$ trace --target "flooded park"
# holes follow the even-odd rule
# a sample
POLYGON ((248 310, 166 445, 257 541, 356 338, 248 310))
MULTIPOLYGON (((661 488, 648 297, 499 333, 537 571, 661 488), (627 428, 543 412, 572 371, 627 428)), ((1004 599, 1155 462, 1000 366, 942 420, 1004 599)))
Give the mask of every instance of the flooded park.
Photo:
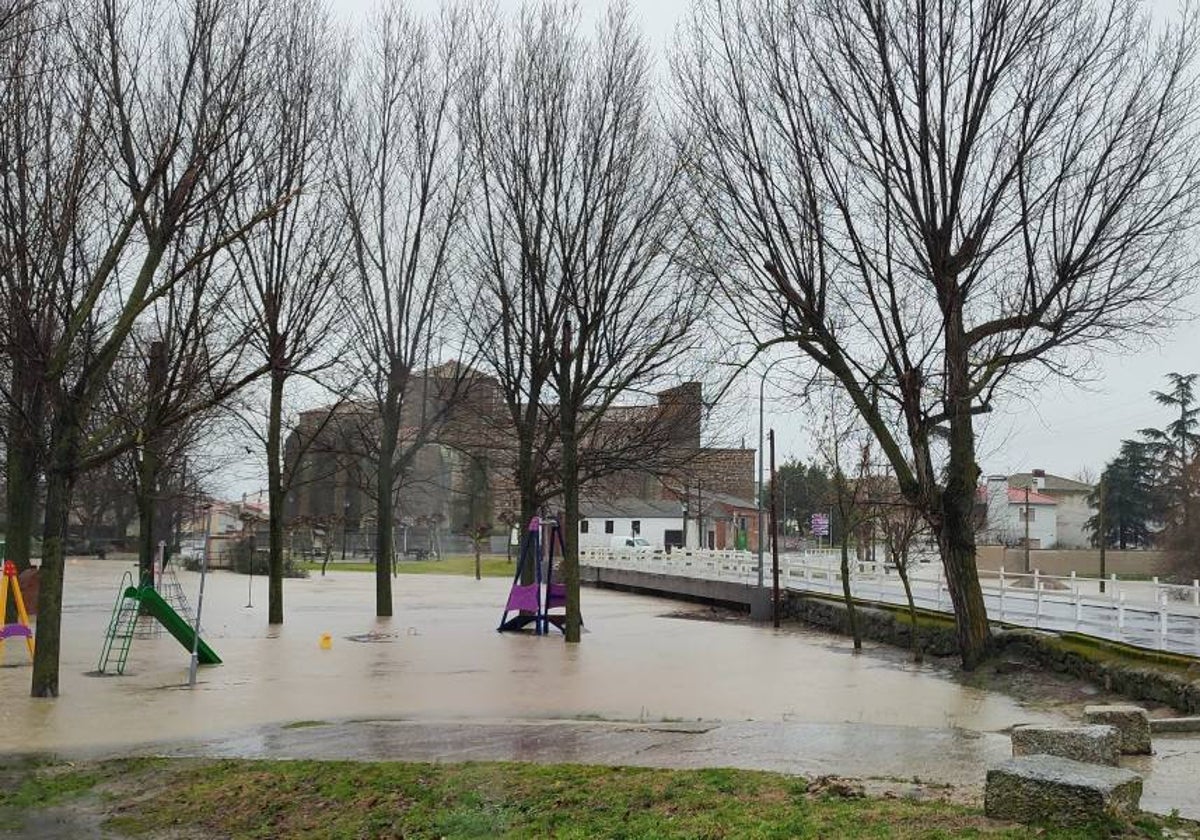
MULTIPOLYGON (((206 639, 224 663, 201 668, 196 688, 187 687, 189 653, 167 634, 134 640, 124 676, 98 676, 94 673, 125 562, 78 559, 66 572, 61 695, 56 701, 29 698, 29 668, 22 648, 10 643, 1 675, 0 747, 6 754, 47 753, 80 758, 138 754, 381 760, 521 760, 674 767, 723 766, 949 784, 980 788, 987 766, 1009 756, 1008 729, 1022 723, 1059 723, 1079 714, 1068 704, 1034 703, 962 683, 948 664, 913 665, 899 650, 873 646, 856 656, 845 639, 794 627, 781 630, 722 617, 707 608, 651 597, 590 589, 584 592, 585 635, 581 646, 566 646, 556 632, 547 637, 496 633, 509 581, 437 575, 403 575, 395 581, 396 617, 379 621, 372 616, 374 575, 339 571, 285 582, 285 625, 266 626, 266 580, 216 572, 207 580, 202 619, 206 639)), ((1200 736, 1156 737, 1155 755, 1128 763, 1146 776, 1145 809, 1200 817, 1193 779, 1200 770, 1200 736)), ((200 576, 180 570, 179 581, 194 604, 200 576)))

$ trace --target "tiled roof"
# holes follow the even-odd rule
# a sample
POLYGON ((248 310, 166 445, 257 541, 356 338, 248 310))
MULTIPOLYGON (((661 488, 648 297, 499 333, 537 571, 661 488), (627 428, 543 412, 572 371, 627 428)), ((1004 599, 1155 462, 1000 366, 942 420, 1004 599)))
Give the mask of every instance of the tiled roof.
POLYGON ((648 500, 633 498, 593 500, 581 500, 580 507, 581 516, 585 518, 680 518, 682 514, 682 504, 677 500, 648 500))
MULTIPOLYGON (((1071 492, 1090 493, 1094 488, 1089 484, 1071 479, 1046 473, 1043 477, 1043 485, 1040 489, 1045 492, 1071 492)), ((1008 477, 1010 487, 1022 488, 1035 485, 1035 477, 1030 473, 1015 473, 1008 477)))
MULTIPOLYGON (((1008 503, 1022 505, 1027 503, 1031 505, 1057 506, 1057 500, 1050 496, 1031 490, 1029 492, 1027 501, 1025 488, 1010 487, 1007 488, 1008 503)), ((977 490, 977 496, 981 502, 986 502, 988 497, 987 486, 980 486, 977 490)))

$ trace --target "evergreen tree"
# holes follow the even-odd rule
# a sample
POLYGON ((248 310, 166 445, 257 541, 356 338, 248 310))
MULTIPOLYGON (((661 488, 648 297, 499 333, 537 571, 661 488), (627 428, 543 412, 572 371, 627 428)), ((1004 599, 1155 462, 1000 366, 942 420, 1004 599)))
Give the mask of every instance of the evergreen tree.
POLYGON ((1167 375, 1171 388, 1167 391, 1152 391, 1153 395, 1158 403, 1178 412, 1178 416, 1162 429, 1148 428, 1141 430, 1146 451, 1153 462, 1157 476, 1158 500, 1158 517, 1167 532, 1175 528, 1187 531, 1193 518, 1192 514, 1198 490, 1195 471, 1190 468, 1200 452, 1200 405, 1196 402, 1195 388, 1199 375, 1173 373, 1167 375))
MULTIPOLYGON (((811 529, 811 516, 815 513, 833 513, 836 521, 837 516, 834 510, 834 495, 831 476, 817 463, 805 464, 801 461, 793 459, 779 467, 775 472, 780 485, 779 501, 782 515, 785 521, 792 521, 800 534, 808 535, 811 529)), ((769 479, 763 490, 763 504, 765 510, 770 504, 771 487, 769 479)))
MULTIPOLYGON (((1154 521, 1156 504, 1154 483, 1155 465, 1145 442, 1125 439, 1117 456, 1106 465, 1101 478, 1104 493, 1105 517, 1105 546, 1122 549, 1146 547, 1152 541, 1150 523, 1154 521)), ((1101 536, 1098 532, 1100 515, 1096 513, 1084 525, 1091 531, 1093 545, 1100 546, 1101 536)), ((1089 497, 1089 503, 1098 511, 1101 504, 1099 485, 1089 497)))
POLYGON ((1148 450, 1155 464, 1157 476, 1157 518, 1162 527, 1156 541, 1167 551, 1173 572, 1187 581, 1200 572, 1200 519, 1196 509, 1200 494, 1200 410, 1195 391, 1200 374, 1169 373, 1167 377, 1171 387, 1165 392, 1152 392, 1158 403, 1175 411, 1178 415, 1162 429, 1149 428, 1141 430, 1148 450))

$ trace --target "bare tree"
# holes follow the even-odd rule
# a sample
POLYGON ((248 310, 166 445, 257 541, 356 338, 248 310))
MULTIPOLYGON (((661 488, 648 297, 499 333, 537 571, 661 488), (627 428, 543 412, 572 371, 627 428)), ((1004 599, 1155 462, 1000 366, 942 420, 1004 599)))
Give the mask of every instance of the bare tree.
POLYGON ((798 347, 848 395, 894 469, 903 496, 922 510, 939 544, 953 602, 963 667, 974 668, 989 648, 990 634, 976 569, 972 513, 978 477, 975 419, 1013 386, 1047 374, 1072 375, 1100 346, 1122 344, 1170 320, 1173 304, 1194 279, 1195 258, 1187 234, 1196 222, 1200 164, 1193 152, 1198 105, 1193 67, 1197 22, 1190 16, 1156 40, 1137 0, 960 0, 951 3, 851 0, 703 0, 674 68, 684 118, 679 131, 704 219, 696 230, 756 347, 783 342, 798 347))
POLYGON ((849 548, 852 537, 861 537, 863 524, 869 520, 871 512, 867 503, 871 486, 870 444, 864 442, 862 429, 845 421, 845 408, 832 399, 829 413, 826 418, 819 443, 820 451, 831 476, 831 501, 836 515, 843 600, 846 610, 855 652, 861 652, 862 640, 855 603, 852 594, 849 548), (847 469, 846 460, 852 461, 847 469))
POLYGON ((914 661, 920 662, 923 658, 917 614, 912 590, 910 573, 916 559, 912 552, 913 545, 927 532, 927 524, 921 511, 905 499, 899 492, 893 475, 878 475, 875 481, 870 503, 873 509, 872 516, 887 556, 887 562, 895 568, 904 588, 910 619, 910 644, 914 661))
POLYGON ((466 332, 500 389, 507 415, 490 426, 491 445, 507 455, 519 499, 518 522, 522 528, 553 495, 558 473, 551 454, 555 446, 556 411, 547 404, 565 305, 563 291, 548 274, 547 239, 554 215, 555 193, 553 189, 555 158, 564 130, 564 82, 558 75, 576 56, 561 54, 568 45, 566 16, 550 6, 527 7, 513 27, 497 17, 482 19, 469 84, 469 147, 477 165, 478 195, 469 223, 472 228, 470 274, 478 293, 479 306, 463 313, 466 332))
POLYGON ((252 433, 265 448, 268 483, 268 623, 283 623, 284 507, 291 471, 286 469, 283 445, 285 391, 294 377, 310 377, 327 370, 338 354, 340 338, 335 329, 342 311, 341 288, 345 266, 345 223, 333 188, 332 171, 336 107, 340 81, 339 61, 325 7, 317 0, 290 0, 273 4, 268 32, 260 46, 264 60, 273 68, 273 78, 248 129, 255 140, 250 153, 251 176, 245 189, 231 196, 230 207, 241 216, 283 194, 294 198, 233 250, 234 267, 241 280, 240 311, 251 348, 266 367, 269 387, 265 422, 252 411, 245 414, 252 433))
POLYGON ((356 62, 339 142, 338 189, 348 221, 358 298, 351 312, 357 368, 374 415, 359 437, 374 474, 373 497, 376 509, 376 615, 393 615, 390 569, 393 555, 396 492, 420 449, 430 442, 471 378, 468 367, 457 362, 443 365, 436 376, 429 369, 450 345, 451 275, 458 233, 470 189, 469 164, 460 139, 460 109, 470 31, 464 8, 445 8, 434 20, 422 20, 399 8, 389 7, 372 20, 367 46, 356 62))
POLYGON ((688 351, 704 288, 684 279, 678 259, 677 168, 665 149, 663 128, 653 108, 649 59, 624 5, 610 10, 590 40, 579 36, 577 12, 570 6, 548 2, 522 13, 510 37, 498 36, 490 52, 499 58, 486 74, 473 74, 487 82, 477 91, 474 136, 483 174, 482 262, 486 268, 485 301, 494 302, 497 317, 487 355, 503 384, 522 452, 516 461, 523 508, 537 500, 537 441, 548 432, 559 455, 558 475, 563 499, 568 642, 580 641, 578 522, 582 473, 580 455, 590 437, 599 435, 607 411, 629 392, 668 378, 672 364, 688 351), (550 392, 557 400, 556 417, 542 414, 550 392))
MULTIPOLYGON (((184 458, 216 420, 216 409, 266 372, 266 366, 246 353, 246 335, 226 305, 235 290, 233 275, 208 258, 184 273, 142 315, 110 371, 108 381, 92 413, 92 428, 82 452, 81 470, 93 470, 127 450, 131 464, 129 487, 134 491, 139 521, 139 561, 141 582, 153 584, 153 559, 159 542, 168 541, 172 524, 166 502, 174 494, 169 485, 181 483, 184 458)), ((177 272, 179 261, 190 258, 191 245, 178 242, 165 264, 169 273, 177 272)), ((215 223, 211 214, 199 226, 215 223)))
POLYGON ((65 538, 72 485, 83 467, 89 421, 114 365, 140 317, 184 277, 276 210, 282 195, 240 217, 224 213, 214 225, 203 224, 243 186, 247 115, 253 113, 268 68, 254 62, 261 16, 256 6, 200 1, 182 9, 166 3, 141 3, 135 11, 114 0, 84 0, 65 4, 60 37, 67 38, 72 61, 59 68, 55 121, 39 128, 70 152, 76 165, 63 187, 64 211, 51 222, 63 232, 48 295, 56 326, 43 372, 50 418, 38 635, 32 681, 33 696, 57 696, 65 538), (174 262, 165 259, 177 247, 186 255, 174 262))
POLYGON ((44 371, 57 325, 51 298, 57 266, 64 260, 81 175, 87 171, 89 150, 86 135, 86 119, 79 117, 72 125, 63 119, 63 100, 50 79, 69 58, 69 47, 57 33, 65 10, 58 4, 15 3, 3 5, 3 28, 0 37, 0 301, 0 357, 4 359, 2 390, 6 457, 6 553, 21 570, 29 566, 40 475, 45 463, 47 409, 44 371))

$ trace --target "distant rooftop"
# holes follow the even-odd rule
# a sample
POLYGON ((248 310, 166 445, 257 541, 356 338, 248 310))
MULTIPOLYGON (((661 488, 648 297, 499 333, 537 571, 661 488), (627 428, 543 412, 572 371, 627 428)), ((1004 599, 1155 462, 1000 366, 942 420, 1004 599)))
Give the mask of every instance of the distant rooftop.
POLYGON ((623 498, 613 499, 580 500, 581 516, 588 518, 678 518, 682 516, 682 504, 676 499, 665 500, 651 499, 623 498))
MULTIPOLYGON (((1058 502, 1055 498, 1030 489, 1027 498, 1024 487, 1009 486, 1006 491, 1009 504, 1025 505, 1027 500, 1029 505, 1057 506, 1058 502)), ((981 486, 976 490, 979 501, 986 502, 988 497, 988 490, 986 486, 981 486)))
POLYGON ((1042 476, 1034 476, 1032 472, 1010 474, 1008 479, 1010 487, 1018 487, 1035 486, 1035 478, 1043 478, 1043 485, 1040 489, 1046 492, 1092 492, 1093 487, 1087 483, 1047 473, 1042 476))

